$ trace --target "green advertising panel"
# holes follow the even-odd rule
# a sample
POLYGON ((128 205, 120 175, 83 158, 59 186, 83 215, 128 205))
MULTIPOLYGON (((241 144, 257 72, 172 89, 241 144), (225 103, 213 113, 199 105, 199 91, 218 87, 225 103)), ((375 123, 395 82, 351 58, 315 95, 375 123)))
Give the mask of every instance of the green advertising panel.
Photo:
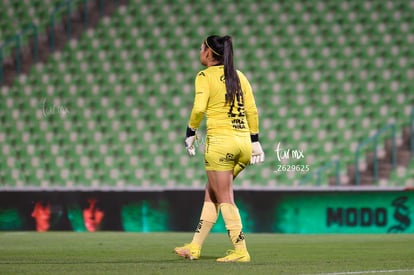
POLYGON ((135 232, 159 232, 168 230, 168 218, 167 211, 168 207, 166 203, 157 203, 153 201, 144 200, 140 201, 130 202, 123 205, 121 211, 121 215, 122 223, 124 231, 135 232))
MULTIPOLYGON (((0 231, 13 230, 35 230, 39 231, 70 230, 78 232, 92 232, 105 230, 135 232, 194 231, 199 221, 204 195, 203 191, 191 191, 172 190, 163 192, 86 192, 12 193, 0 192, 0 231), (39 201, 50 202, 35 211, 39 201)), ((272 233, 319 234, 334 233, 365 233, 369 234, 400 233, 414 233, 414 191, 376 191, 372 190, 358 191, 349 190, 321 191, 308 190, 296 191, 281 191, 241 190, 235 192, 236 201, 243 223, 243 232, 272 233)), ((225 233, 226 229, 221 213, 211 232, 225 233)))
POLYGON ((304 193, 292 193, 282 195, 275 206, 273 228, 274 232, 287 233, 414 233, 414 192, 324 192, 308 192, 304 193))
POLYGON ((23 227, 23 220, 18 211, 16 208, 4 208, 0 209, 0 230, 21 230, 23 227))

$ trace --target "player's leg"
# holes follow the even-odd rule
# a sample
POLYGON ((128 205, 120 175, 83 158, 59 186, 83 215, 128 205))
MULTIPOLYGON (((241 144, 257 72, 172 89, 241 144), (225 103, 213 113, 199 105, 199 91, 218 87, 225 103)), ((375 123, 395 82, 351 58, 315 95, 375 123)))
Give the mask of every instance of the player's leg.
POLYGON ((191 259, 199 259, 201 253, 201 249, 203 244, 205 240, 215 223, 218 217, 219 212, 218 208, 218 204, 216 203, 216 199, 214 195, 211 191, 209 187, 209 183, 207 182, 205 191, 205 195, 204 202, 201 213, 199 223, 196 229, 192 240, 190 244, 187 244, 181 247, 175 247, 174 252, 179 256, 191 259))
POLYGON ((207 171, 209 182, 209 187, 212 193, 214 193, 220 206, 220 210, 222 214, 229 237, 235 249, 228 255, 222 258, 217 259, 217 261, 226 262, 247 262, 251 260, 247 250, 243 232, 242 231, 242 223, 239 211, 234 201, 233 184, 233 169, 228 171, 207 171))
POLYGON ((205 192, 205 196, 199 223, 195 231, 193 238, 192 243, 197 244, 201 248, 204 242, 210 231, 216 222, 219 214, 219 206, 217 203, 215 196, 211 191, 209 187, 209 182, 207 182, 205 192))
MULTIPOLYGON (((226 223, 230 229, 234 229, 231 231, 229 231, 229 235, 234 245, 235 250, 225 257, 217 259, 217 261, 224 262, 246 262, 250 261, 250 256, 247 250, 246 245, 245 239, 244 235, 242 231, 242 224, 240 215, 237 207, 233 202, 233 205, 228 205, 224 204, 221 208, 222 213, 224 218, 225 215, 229 217, 229 219, 226 223)), ((233 185, 233 181, 247 166, 250 160, 252 151, 250 138, 240 138, 238 143, 238 147, 240 151, 237 158, 235 160, 235 164, 233 168, 232 174, 231 189, 233 185)), ((233 195, 233 190, 230 191, 233 195)))
POLYGON ((233 170, 233 182, 234 180, 246 167, 247 166, 243 163, 240 162, 236 164, 233 170))

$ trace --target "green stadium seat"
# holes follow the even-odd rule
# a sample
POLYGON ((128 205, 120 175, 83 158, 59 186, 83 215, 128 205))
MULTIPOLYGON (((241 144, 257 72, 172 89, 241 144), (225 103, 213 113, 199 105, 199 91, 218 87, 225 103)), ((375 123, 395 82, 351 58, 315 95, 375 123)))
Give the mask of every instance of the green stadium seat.
MULTIPOLYGON (((293 173, 274 174, 276 159, 274 150, 279 142, 305 151, 305 162, 315 170, 335 157, 341 160, 341 174, 345 175, 347 165, 353 164, 356 144, 388 123, 395 123, 399 131, 407 123, 414 97, 410 89, 413 78, 413 32, 411 14, 414 8, 408 1, 379 2, 365 1, 321 1, 314 4, 299 0, 276 3, 229 2, 212 4, 193 3, 187 0, 162 5, 148 0, 137 0, 119 8, 112 16, 104 17, 94 29, 89 29, 77 40, 71 40, 62 51, 54 53, 46 63, 34 66, 28 75, 17 78, 13 85, 0 91, 0 120, 5 131, 0 131, 0 149, 8 151, 1 159, 0 174, 0 182, 5 186, 21 188, 32 186, 43 188, 201 188, 206 181, 201 155, 189 161, 182 146, 182 135, 191 110, 195 74, 202 68, 198 60, 198 48, 201 41, 210 31, 234 35, 236 64, 251 80, 261 115, 261 135, 268 162, 242 174, 237 186, 241 188, 260 187, 297 186, 304 175, 293 173), (42 103, 45 99, 51 106, 66 105, 70 110, 69 115, 53 114, 42 118, 42 103)), ((0 42, 27 22, 35 21, 45 31, 52 7, 61 1, 12 3, 1 9, 0 42)), ((393 184, 402 176, 401 186, 410 184, 410 169, 395 171, 387 184, 393 184)))

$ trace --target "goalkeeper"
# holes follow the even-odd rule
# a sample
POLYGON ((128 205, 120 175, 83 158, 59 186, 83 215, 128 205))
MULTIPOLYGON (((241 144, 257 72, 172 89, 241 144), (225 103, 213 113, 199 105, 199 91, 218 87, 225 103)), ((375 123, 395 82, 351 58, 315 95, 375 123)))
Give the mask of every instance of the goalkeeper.
POLYGON ((185 144, 187 152, 191 156, 195 155, 194 143, 196 139, 196 132, 205 114, 207 130, 204 159, 208 180, 205 190, 205 196, 200 219, 191 243, 174 249, 175 253, 180 256, 191 259, 199 259, 203 243, 217 219, 220 211, 221 211, 229 237, 234 247, 233 251, 229 250, 226 256, 216 259, 220 262, 250 262, 250 256, 246 247, 245 239, 242 229, 242 221, 237 207, 234 202, 233 185, 234 178, 249 164, 264 162, 264 153, 259 142, 258 113, 250 84, 245 75, 235 69, 233 62, 233 48, 231 36, 217 36, 213 35, 204 40, 200 49, 200 63, 207 68, 198 73, 195 80, 195 99, 186 133, 185 144))

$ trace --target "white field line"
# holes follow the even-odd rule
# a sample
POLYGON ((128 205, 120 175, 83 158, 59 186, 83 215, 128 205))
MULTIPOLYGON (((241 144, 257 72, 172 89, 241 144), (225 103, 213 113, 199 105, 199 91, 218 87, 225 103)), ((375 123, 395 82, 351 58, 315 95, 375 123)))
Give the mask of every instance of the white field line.
POLYGON ((400 272, 404 273, 413 272, 414 274, 414 269, 402 269, 398 270, 370 270, 362 271, 346 272, 342 272, 326 273, 308 274, 305 275, 344 275, 363 274, 370 274, 389 273, 400 273, 400 272))

